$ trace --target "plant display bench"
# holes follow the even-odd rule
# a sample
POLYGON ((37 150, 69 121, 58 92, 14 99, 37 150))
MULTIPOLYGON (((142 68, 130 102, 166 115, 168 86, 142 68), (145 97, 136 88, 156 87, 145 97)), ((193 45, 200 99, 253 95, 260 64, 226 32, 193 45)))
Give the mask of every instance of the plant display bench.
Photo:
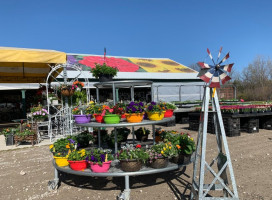
POLYGON ((31 142, 32 146, 34 146, 34 141, 35 141, 37 145, 37 143, 38 139, 37 141, 37 134, 32 134, 34 135, 22 136, 16 136, 15 134, 14 139, 16 147, 18 144, 18 142, 29 141, 31 142))
MULTIPOLYGON (((56 165, 53 159, 53 163, 55 174, 54 180, 48 182, 48 189, 53 190, 58 188, 59 178, 59 172, 62 172, 81 176, 100 177, 125 177, 125 190, 118 195, 119 200, 124 199, 128 200, 130 198, 130 194, 129 177, 134 176, 146 175, 165 172, 170 171, 177 170, 191 163, 195 156, 191 156, 191 160, 188 164, 184 165, 180 165, 173 163, 169 162, 166 168, 156 169, 148 167, 142 167, 141 171, 133 172, 123 172, 120 168, 118 160, 114 160, 111 164, 111 167, 108 173, 94 173, 89 169, 82 171, 75 171, 71 169, 68 166, 64 167, 60 167, 56 165)), ((115 152, 117 152, 117 138, 116 127, 132 127, 133 131, 135 126, 152 125, 153 133, 153 144, 155 144, 155 125, 166 123, 176 119, 173 117, 169 118, 164 118, 163 120, 157 121, 144 120, 139 123, 133 123, 121 122, 118 124, 109 124, 99 123, 92 121, 90 123, 82 124, 78 124, 78 126, 85 127, 96 127, 101 128, 103 127, 108 128, 113 127, 115 131, 114 130, 115 138, 115 152)), ((100 139, 100 131, 98 131, 99 148, 101 144, 100 139)), ((133 142, 134 140, 134 133, 133 135, 133 142)))

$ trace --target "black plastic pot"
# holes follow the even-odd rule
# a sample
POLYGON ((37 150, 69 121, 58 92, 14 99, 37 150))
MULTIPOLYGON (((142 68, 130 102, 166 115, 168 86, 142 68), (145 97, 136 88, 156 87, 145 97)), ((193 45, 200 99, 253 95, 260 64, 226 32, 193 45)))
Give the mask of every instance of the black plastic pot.
POLYGON ((7 135, 6 140, 6 146, 9 146, 14 144, 14 138, 12 134, 8 134, 10 135, 7 135))
POLYGON ((111 76, 113 75, 103 74, 99 76, 99 81, 101 82, 105 82, 112 81, 113 80, 113 76, 111 76))

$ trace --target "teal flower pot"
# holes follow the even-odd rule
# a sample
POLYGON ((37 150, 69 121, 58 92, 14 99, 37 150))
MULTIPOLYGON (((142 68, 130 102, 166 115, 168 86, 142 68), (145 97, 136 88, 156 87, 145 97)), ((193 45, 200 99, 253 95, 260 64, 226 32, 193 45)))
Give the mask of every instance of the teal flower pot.
POLYGON ((116 114, 110 114, 106 115, 102 118, 104 118, 104 122, 107 124, 118 124, 120 121, 120 115, 116 114))

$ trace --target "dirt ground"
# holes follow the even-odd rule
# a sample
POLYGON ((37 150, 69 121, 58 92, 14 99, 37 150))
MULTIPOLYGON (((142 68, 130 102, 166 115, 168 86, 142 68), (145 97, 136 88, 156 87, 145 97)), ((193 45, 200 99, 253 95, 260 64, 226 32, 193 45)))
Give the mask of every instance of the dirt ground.
MULTIPOLYGON (((22 200, 47 199, 100 199, 107 200, 116 199, 116 197, 124 188, 124 178, 105 178, 85 177, 62 174, 60 175, 61 182, 57 191, 48 191, 47 185, 49 180, 53 180, 54 176, 54 169, 52 165, 52 156, 49 151, 49 145, 27 148, 4 151, 0 151, 0 199, 22 200)), ((242 132, 240 137, 227 137, 230 150, 232 163, 240 199, 251 200, 272 200, 272 163, 271 159, 272 153, 272 131, 260 129, 260 133, 250 134, 242 132)), ((186 169, 170 172, 145 176, 130 177, 131 199, 135 200, 184 199, 188 199, 190 192, 193 171, 193 167, 191 163, 186 169)), ((216 146, 216 140, 214 135, 208 133, 207 150, 207 157, 212 159, 213 152, 217 151, 216 146)), ((196 140, 197 132, 187 130, 188 124, 179 124, 174 127, 162 127, 165 129, 181 131, 190 133, 196 140)))

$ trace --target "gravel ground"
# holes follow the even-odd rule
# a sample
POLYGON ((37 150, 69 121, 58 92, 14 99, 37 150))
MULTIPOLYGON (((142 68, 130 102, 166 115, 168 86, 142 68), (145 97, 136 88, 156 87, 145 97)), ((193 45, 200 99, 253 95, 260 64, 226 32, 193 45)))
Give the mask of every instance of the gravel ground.
MULTIPOLYGON (((52 165, 52 156, 49 151, 49 145, 48 145, 4 151, 0 151, 0 199, 26 199, 30 200, 39 199, 116 199, 116 197, 124 188, 124 178, 101 178, 76 176, 65 174, 60 175, 61 182, 57 191, 48 191, 47 184, 49 180, 53 180, 54 176, 54 169, 52 165)), ((261 129, 259 133, 252 134, 242 133, 240 137, 227 137, 230 150, 232 162, 240 199, 251 200, 272 200, 271 190, 272 186, 272 163, 271 159, 272 153, 272 131, 261 129)), ((136 200, 181 199, 179 200, 188 199, 190 192, 192 177, 192 164, 181 170, 153 175, 130 177, 131 199, 136 200)), ((214 135, 208 134, 207 147, 207 157, 211 160, 216 149, 216 140, 214 135)), ((197 132, 187 130, 188 125, 183 125, 179 124, 174 127, 162 127, 165 129, 181 131, 190 133, 195 139, 197 136, 197 132)))

